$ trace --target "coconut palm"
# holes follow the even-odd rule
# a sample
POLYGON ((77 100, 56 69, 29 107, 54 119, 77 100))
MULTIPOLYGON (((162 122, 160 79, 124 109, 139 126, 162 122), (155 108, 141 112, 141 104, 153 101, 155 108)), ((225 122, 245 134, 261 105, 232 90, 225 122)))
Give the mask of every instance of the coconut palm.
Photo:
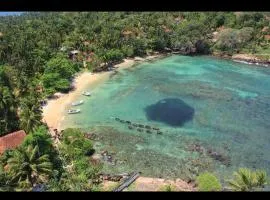
POLYGON ((5 87, 1 87, 0 85, 0 133, 5 133, 10 131, 14 129, 14 127, 15 129, 17 124, 13 122, 16 120, 16 116, 15 101, 9 88, 4 86, 5 87))
POLYGON ((29 146, 25 149, 21 147, 15 150, 11 158, 9 158, 7 162, 8 166, 8 171, 12 178, 11 177, 11 182, 15 182, 22 186, 26 187, 26 185, 31 187, 38 183, 46 182, 51 174, 52 174, 52 165, 47 154, 43 155, 39 155, 38 146, 32 147, 33 146, 29 146))
POLYGON ((251 191, 260 189, 264 187, 267 183, 267 175, 265 171, 260 170, 254 171, 249 170, 251 169, 244 168, 240 168, 237 173, 236 171, 234 174, 235 177, 234 180, 231 180, 227 183, 229 183, 231 189, 237 191, 251 191))
POLYGON ((34 102, 29 99, 29 100, 26 101, 22 103, 22 105, 20 115, 20 122, 21 128, 28 132, 28 133, 32 131, 38 126, 42 124, 41 122, 42 116, 42 111, 40 107, 41 106, 36 103, 38 102, 34 102))

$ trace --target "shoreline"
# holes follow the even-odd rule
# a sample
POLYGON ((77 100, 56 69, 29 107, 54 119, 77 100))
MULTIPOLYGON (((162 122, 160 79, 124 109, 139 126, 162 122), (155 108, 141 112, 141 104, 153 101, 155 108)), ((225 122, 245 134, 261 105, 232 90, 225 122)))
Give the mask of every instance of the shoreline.
POLYGON ((94 73, 93 72, 85 71, 78 73, 75 77, 72 83, 75 89, 67 93, 55 93, 56 99, 47 99, 46 105, 42 107, 43 114, 42 115, 42 121, 48 125, 51 134, 54 134, 54 129, 61 130, 61 122, 64 120, 66 113, 65 114, 67 108, 86 88, 91 87, 93 88, 103 83, 110 78, 111 75, 116 71, 120 69, 124 69, 129 68, 135 65, 135 64, 147 61, 150 61, 167 56, 163 54, 155 54, 157 55, 152 55, 144 57, 140 57, 130 58, 125 59, 120 63, 115 65, 113 70, 94 73))
POLYGON ((224 59, 230 60, 235 62, 247 64, 251 65, 255 65, 263 67, 270 67, 270 60, 264 60, 259 58, 252 54, 245 54, 241 53, 237 54, 234 54, 230 56, 229 55, 225 55, 217 53, 214 53, 209 56, 211 56, 224 59))
MULTIPOLYGON (((55 93, 56 99, 48 99, 46 105, 42 107, 43 112, 43 116, 42 121, 47 124, 51 133, 54 133, 53 129, 61 130, 61 123, 65 117, 65 113, 66 109, 71 103, 73 101, 89 86, 95 87, 109 79, 113 73, 117 72, 118 69, 124 69, 129 68, 137 64, 144 62, 151 61, 169 56, 174 55, 174 53, 162 53, 156 52, 155 54, 142 57, 126 58, 120 63, 113 66, 113 70, 109 71, 94 72, 84 71, 78 73, 75 77, 72 83, 75 89, 67 93, 55 93)), ((255 65, 265 67, 270 67, 269 61, 264 61, 257 58, 253 55, 245 54, 235 54, 231 56, 215 53, 208 55, 218 58, 227 59, 236 62, 255 65)), ((176 55, 181 55, 180 53, 176 55)))

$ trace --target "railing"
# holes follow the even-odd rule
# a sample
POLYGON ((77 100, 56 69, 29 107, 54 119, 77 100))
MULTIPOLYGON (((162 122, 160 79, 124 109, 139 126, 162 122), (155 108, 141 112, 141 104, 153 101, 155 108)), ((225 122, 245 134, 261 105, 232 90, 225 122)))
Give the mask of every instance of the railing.
POLYGON ((131 184, 140 176, 140 172, 134 172, 134 173, 130 175, 131 176, 127 178, 120 186, 113 190, 113 192, 117 192, 121 191, 126 188, 131 184))

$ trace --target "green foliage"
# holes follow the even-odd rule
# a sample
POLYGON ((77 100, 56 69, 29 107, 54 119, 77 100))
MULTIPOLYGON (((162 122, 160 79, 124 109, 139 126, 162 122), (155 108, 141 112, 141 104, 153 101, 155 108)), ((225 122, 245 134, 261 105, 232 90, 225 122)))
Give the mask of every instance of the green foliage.
POLYGON ((116 49, 109 49, 111 50, 106 51, 103 57, 103 60, 106 62, 110 62, 108 61, 114 62, 121 61, 124 57, 123 53, 120 50, 116 49))
POLYGON ((122 47, 122 51, 125 57, 132 57, 134 55, 134 51, 132 46, 129 46, 127 45, 122 47))
POLYGON ((93 153, 93 147, 92 143, 89 139, 85 138, 83 133, 78 129, 75 129, 69 128, 63 131, 63 141, 61 147, 64 153, 65 152, 70 158, 74 159, 80 156, 84 156, 93 153))
POLYGON ((252 39, 253 35, 253 28, 247 27, 245 27, 239 30, 235 29, 226 29, 221 32, 216 43, 214 47, 219 50, 226 52, 231 53, 237 52, 239 50, 243 47, 247 45, 248 42, 252 39))
POLYGON ((47 74, 44 74, 42 78, 43 84, 43 85, 45 89, 46 94, 49 96, 53 94, 58 91, 67 91, 70 87, 70 83, 67 79, 63 79, 59 73, 51 73, 47 74))
POLYGON ((37 97, 33 96, 28 96, 28 97, 24 99, 21 105, 20 118, 20 127, 28 133, 29 133, 43 123, 41 122, 42 116, 42 111, 39 103, 37 97))
POLYGON ((70 81, 75 73, 79 70, 79 65, 76 63, 74 63, 69 60, 59 53, 58 55, 50 60, 46 63, 46 67, 43 75, 41 79, 47 95, 51 95, 57 91, 66 91, 70 89, 70 81))
POLYGON ((64 130, 62 139, 61 144, 59 148, 64 170, 66 171, 61 175, 60 179, 51 180, 50 185, 51 190, 72 191, 89 191, 93 189, 94 185, 91 181, 95 179, 102 166, 100 165, 93 165, 90 161, 89 157, 93 152, 93 146, 91 141, 84 137, 83 133, 78 129, 73 129, 69 128, 69 129, 64 130), (56 181, 60 183, 56 188, 56 181))
POLYGON ((8 179, 8 174, 5 172, 3 163, 1 161, 0 166, 0 192, 3 191, 12 191, 12 189, 8 183, 9 177, 8 179))
POLYGON ((196 182, 200 191, 219 191, 223 188, 222 187, 219 181, 214 174, 206 172, 207 173, 203 173, 198 176, 196 182))
POLYGON ((262 28, 262 24, 260 22, 264 20, 264 15, 261 13, 256 12, 252 12, 250 13, 243 13, 239 15, 236 22, 239 27, 246 27, 250 26, 251 27, 262 28))
POLYGON ((14 95, 12 92, 12 87, 8 76, 4 67, 0 66, 0 136, 4 134, 8 133, 14 130, 18 127, 16 109, 17 107, 14 95))
POLYGON ((46 182, 52 173, 52 165, 47 154, 41 155, 39 152, 38 146, 32 147, 34 146, 29 146, 25 149, 21 147, 13 151, 12 157, 9 158, 7 162, 8 166, 8 172, 11 178, 10 181, 14 183, 18 183, 19 188, 23 189, 31 187, 35 184, 38 183, 42 183, 46 182))
POLYGON ((57 56, 49 60, 46 64, 46 68, 44 72, 46 74, 52 73, 56 73, 61 74, 61 77, 66 79, 70 79, 75 72, 79 70, 78 69, 77 66, 65 57, 63 55, 59 54, 57 56))
POLYGON ((43 155, 44 154, 48 154, 50 159, 56 168, 59 163, 57 151, 53 148, 53 142, 51 137, 46 127, 44 126, 40 126, 36 128, 30 133, 26 136, 21 146, 26 149, 29 146, 33 146, 37 145, 39 148, 39 153, 43 155))
POLYGON ((265 171, 261 170, 252 171, 252 170, 245 168, 241 168, 236 172, 234 174, 234 179, 229 181, 228 183, 229 183, 231 189, 237 191, 252 191, 261 190, 267 183, 267 175, 265 171))

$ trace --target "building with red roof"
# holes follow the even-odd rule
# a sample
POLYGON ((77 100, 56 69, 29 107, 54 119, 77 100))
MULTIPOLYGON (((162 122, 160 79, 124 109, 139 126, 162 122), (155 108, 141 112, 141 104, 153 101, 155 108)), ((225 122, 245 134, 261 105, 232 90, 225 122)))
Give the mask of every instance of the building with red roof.
POLYGON ((26 135, 25 131, 21 130, 19 131, 15 131, 17 132, 10 133, 4 136, 0 137, 0 154, 4 153, 7 149, 13 149, 19 146, 23 141, 26 135))

